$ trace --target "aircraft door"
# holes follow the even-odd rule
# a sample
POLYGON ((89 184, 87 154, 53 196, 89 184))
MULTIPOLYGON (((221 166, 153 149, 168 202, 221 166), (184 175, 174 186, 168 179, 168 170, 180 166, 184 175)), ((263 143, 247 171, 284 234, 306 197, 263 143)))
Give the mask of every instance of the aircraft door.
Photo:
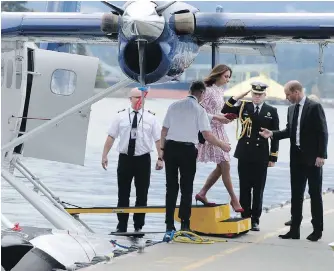
MULTIPOLYGON (((33 60, 33 79, 28 111, 26 130, 28 132, 92 96, 94 92, 95 82, 99 60, 98 58, 51 51, 39 49, 35 49, 33 60)), ((77 113, 68 117, 55 126, 42 132, 24 143, 23 156, 30 157, 80 165, 84 165, 86 146, 87 133, 90 115, 90 107, 83 109, 77 113)))

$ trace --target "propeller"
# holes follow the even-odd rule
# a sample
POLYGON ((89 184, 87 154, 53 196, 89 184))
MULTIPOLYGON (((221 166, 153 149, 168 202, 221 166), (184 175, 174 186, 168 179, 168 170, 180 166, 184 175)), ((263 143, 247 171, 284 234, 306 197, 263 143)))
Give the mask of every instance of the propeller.
POLYGON ((122 8, 110 3, 106 1, 101 1, 102 3, 112 9, 116 12, 119 14, 117 15, 123 15, 124 11, 122 8))
POLYGON ((140 39, 141 40, 137 40, 138 49, 139 63, 139 72, 140 70, 139 76, 139 80, 138 80, 141 85, 144 86, 146 85, 145 78, 145 49, 147 42, 148 41, 144 40, 140 39))
POLYGON ((156 11, 160 16, 161 14, 161 13, 177 1, 171 1, 163 5, 161 5, 156 7, 156 11))

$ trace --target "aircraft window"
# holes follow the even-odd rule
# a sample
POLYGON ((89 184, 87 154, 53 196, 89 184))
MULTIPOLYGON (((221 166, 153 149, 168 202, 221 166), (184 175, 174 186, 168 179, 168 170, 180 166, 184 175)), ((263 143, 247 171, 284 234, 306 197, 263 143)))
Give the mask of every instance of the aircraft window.
POLYGON ((22 76, 22 63, 21 59, 17 59, 16 62, 16 89, 20 89, 21 88, 22 76))
POLYGON ((54 94, 61 95, 69 96, 69 95, 73 94, 74 91, 76 86, 77 76, 75 72, 67 70, 59 69, 58 69, 53 72, 51 82, 51 90, 54 94))
POLYGON ((2 57, 1 62, 1 86, 3 86, 4 78, 4 60, 2 57))
POLYGON ((6 86, 7 88, 11 88, 12 84, 13 70, 13 62, 10 58, 10 60, 8 60, 7 64, 6 81, 6 86))

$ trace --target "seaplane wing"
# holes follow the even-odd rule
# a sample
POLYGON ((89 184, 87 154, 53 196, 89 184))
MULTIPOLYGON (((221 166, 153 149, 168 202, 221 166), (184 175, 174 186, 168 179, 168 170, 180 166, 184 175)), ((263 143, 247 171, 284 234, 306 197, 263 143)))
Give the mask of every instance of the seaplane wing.
POLYGON ((101 28, 103 13, 86 14, 80 13, 52 12, 29 12, 25 13, 13 12, 2 12, 1 15, 1 39, 4 41, 21 41, 44 42, 54 42, 85 43, 89 43, 93 44, 98 43, 116 43, 118 38, 118 34, 107 34, 102 31, 101 28))
POLYGON ((202 41, 211 42, 213 41, 219 44, 233 43, 257 43, 261 42, 288 43, 290 42, 295 43, 334 42, 334 13, 243 13, 204 13, 198 12, 193 15, 195 23, 193 34, 202 41))
MULTIPOLYGON (((225 45, 226 43, 251 45, 261 42, 269 42, 273 43, 282 42, 307 43, 322 42, 334 43, 334 13, 212 13, 184 10, 170 14, 168 24, 179 35, 185 34, 190 35, 202 42, 212 42, 218 45, 225 45)), ((97 13, 87 14, 83 13, 39 12, 28 12, 24 13, 14 12, 2 12, 1 34, 3 40, 44 41, 48 42, 95 43, 117 43, 119 27, 124 25, 121 15, 112 13, 97 13)), ((122 30, 133 31, 128 29, 131 25, 122 30)))

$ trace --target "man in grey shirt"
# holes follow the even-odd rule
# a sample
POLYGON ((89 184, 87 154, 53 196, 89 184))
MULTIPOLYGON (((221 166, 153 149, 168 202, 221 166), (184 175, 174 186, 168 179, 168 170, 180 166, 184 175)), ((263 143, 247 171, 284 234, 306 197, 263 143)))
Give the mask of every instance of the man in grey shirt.
POLYGON ((178 171, 180 171, 180 177, 181 199, 179 213, 179 217, 181 220, 181 230, 187 231, 190 230, 190 222, 193 187, 193 183, 196 172, 196 162, 198 152, 196 146, 198 143, 198 132, 200 131, 205 139, 210 143, 221 148, 226 152, 229 152, 231 148, 227 142, 223 142, 219 140, 211 133, 211 129, 209 117, 205 110, 199 103, 206 88, 202 81, 194 81, 190 88, 190 95, 187 97, 170 105, 164 120, 161 135, 161 149, 163 152, 163 159, 165 160, 166 176, 166 231, 170 232, 175 229, 174 222, 174 215, 179 188, 178 175, 178 171))

